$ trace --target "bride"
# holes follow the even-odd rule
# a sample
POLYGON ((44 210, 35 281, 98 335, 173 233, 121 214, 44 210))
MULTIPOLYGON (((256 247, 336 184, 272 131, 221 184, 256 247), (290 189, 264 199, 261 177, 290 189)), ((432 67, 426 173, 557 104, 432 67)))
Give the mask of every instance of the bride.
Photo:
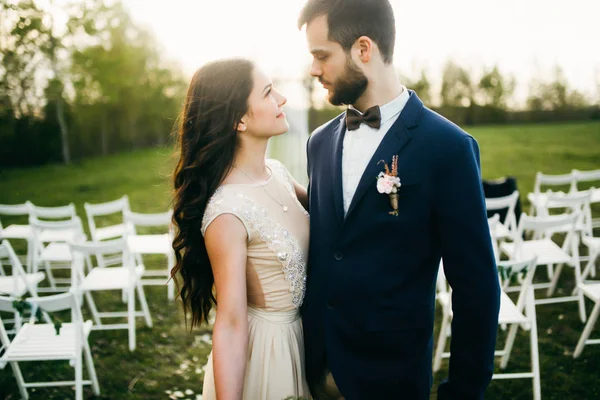
POLYGON ((174 173, 174 222, 177 232, 173 244, 177 260, 172 275, 182 278, 180 295, 186 314, 191 313, 192 327, 206 321, 213 306, 217 308, 213 334, 213 350, 209 358, 204 379, 203 399, 279 399, 310 396, 305 377, 303 335, 299 309, 304 298, 309 230, 306 189, 297 183, 279 161, 264 159, 269 138, 285 133, 289 127, 282 107, 287 101, 274 87, 270 79, 250 61, 242 59, 228 59, 210 63, 197 70, 190 84, 181 116, 178 137, 179 161, 174 173))

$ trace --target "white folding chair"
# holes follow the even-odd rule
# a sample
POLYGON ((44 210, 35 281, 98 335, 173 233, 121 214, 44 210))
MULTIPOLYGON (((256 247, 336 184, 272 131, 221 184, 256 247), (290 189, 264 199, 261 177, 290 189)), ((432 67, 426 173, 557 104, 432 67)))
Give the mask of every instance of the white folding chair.
POLYGON ((558 209, 560 213, 580 213, 578 222, 577 220, 576 232, 592 235, 591 208, 591 199, 592 193, 589 189, 585 191, 573 191, 568 193, 547 191, 541 198, 536 198, 536 193, 528 193, 528 200, 538 203, 537 210, 537 215, 542 216, 552 215, 554 210, 558 209))
POLYGON ((589 252, 587 263, 582 273, 582 280, 585 281, 589 275, 594 276, 595 266, 596 262, 600 255, 600 237, 594 237, 584 234, 582 237, 582 241, 584 245, 588 248, 588 254, 589 252))
POLYGON ((517 231, 517 222, 515 210, 519 197, 519 192, 515 190, 513 193, 507 196, 495 198, 485 198, 487 211, 496 211, 507 210, 505 221, 495 225, 495 236, 500 242, 508 238, 512 240, 517 231))
POLYGON ((40 220, 35 216, 30 216, 30 225, 32 229, 32 262, 33 268, 32 272, 37 272, 40 265, 44 266, 50 284, 50 288, 39 288, 40 292, 49 292, 63 291, 69 288, 71 284, 71 279, 63 278, 55 278, 52 270, 71 270, 71 265, 73 261, 68 243, 86 240, 81 221, 78 217, 61 221, 44 221, 40 220))
POLYGON ((170 278, 170 274, 175 262, 174 253, 172 247, 172 234, 171 223, 173 211, 169 210, 168 212, 151 214, 147 213, 139 213, 128 211, 124 211, 125 219, 125 223, 135 227, 134 234, 127 234, 127 241, 129 250, 132 254, 140 256, 144 255, 157 254, 166 256, 167 261, 165 270, 146 270, 143 281, 143 285, 153 285, 164 286, 166 283, 168 287, 168 299, 172 300, 175 296, 174 280, 170 278), (137 233, 137 227, 159 227, 164 228, 165 233, 159 234, 141 234, 137 233))
MULTIPOLYGON (((10 244, 7 240, 0 241, 0 258, 7 261, 11 268, 11 274, 0 276, 0 295, 11 296, 19 299, 28 293, 32 296, 37 296, 37 285, 44 280, 45 276, 42 272, 27 274, 24 269, 21 262, 10 244)), ((19 313, 15 313, 13 320, 5 320, 5 322, 14 323, 14 332, 8 332, 14 334, 21 326, 21 318, 19 313)))
MULTIPOLYGON (((69 203, 68 205, 62 206, 54 206, 50 207, 40 206, 33 204, 30 205, 30 224, 32 216, 37 220, 43 222, 55 222, 73 220, 77 218, 76 209, 73 203, 69 203)), ((65 242, 72 240, 71 233, 67 230, 62 230, 50 229, 46 232, 38 233, 38 240, 45 242, 65 242)))
MULTIPOLYGON (((574 353, 573 356, 575 358, 579 357, 585 345, 594 344, 600 344, 600 339, 588 339, 600 314, 600 281, 582 281, 577 285, 584 295, 594 302, 594 307, 590 315, 579 340, 574 353)), ((585 280, 593 267, 595 266, 595 262, 600 252, 600 238, 585 236, 583 238, 584 243, 590 251, 590 257, 587 265, 582 275, 582 279, 585 280)))
MULTIPOLYGON (((581 280, 581 272, 579 256, 579 238, 576 233, 576 225, 580 218, 578 213, 544 216, 529 216, 525 214, 521 216, 518 230, 513 243, 503 242, 499 248, 513 261, 522 261, 537 258, 537 265, 559 265, 548 283, 538 283, 533 285, 534 289, 548 288, 548 296, 552 295, 556 287, 563 265, 574 267, 576 286, 581 280), (557 245, 552 239, 552 233, 567 233, 562 246, 557 245), (532 232, 534 237, 539 237, 538 239, 524 240, 523 236, 524 232, 532 232)), ((581 320, 585 322, 585 306, 582 293, 575 287, 572 296, 552 297, 536 300, 536 305, 549 304, 574 301, 579 302, 579 312, 581 320)))
POLYGON ((542 207, 545 201, 545 195, 542 190, 542 187, 563 188, 568 187, 569 192, 576 190, 576 183, 574 171, 569 172, 571 173, 556 175, 543 174, 542 172, 537 172, 535 180, 533 193, 536 195, 531 203, 530 215, 539 215, 536 213, 541 202, 542 207))
MULTIPOLYGON (((124 212, 130 211, 130 204, 127 194, 122 197, 113 201, 93 204, 85 202, 84 206, 86 213, 92 241, 98 242, 110 239, 125 237, 128 229, 124 222, 124 212), (101 227, 97 225, 96 217, 105 217, 101 227), (116 217, 118 223, 114 223, 116 217), (111 222, 106 221, 107 219, 111 222)), ((102 266, 114 265, 120 262, 119 258, 107 259, 101 256, 97 256, 98 264, 102 266)), ((129 227, 129 232, 132 232, 133 227, 129 227)))
POLYGON ((104 241, 102 240, 124 237, 126 233, 126 228, 124 222, 124 211, 130 211, 130 203, 127 195, 124 196, 116 200, 108 202, 92 204, 90 203, 85 203, 84 205, 90 229, 91 237, 93 241, 104 241), (106 222, 102 227, 97 227, 95 218, 100 217, 104 217, 116 214, 120 214, 116 216, 120 223, 107 225, 106 222))
MULTIPOLYGON (((579 213, 579 219, 576 224, 575 232, 579 237, 579 242, 581 242, 581 236, 584 234, 592 236, 592 219, 590 201, 591 203, 591 191, 573 191, 568 193, 560 192, 554 192, 548 191, 544 196, 543 200, 538 203, 538 215, 543 216, 552 215, 557 209, 559 213, 579 213)), ((547 266, 549 276, 554 278, 554 272, 551 266, 547 266)), ((584 262, 588 260, 589 256, 580 256, 580 262, 584 262)), ((538 232, 534 238, 540 238, 542 233, 538 232)), ((555 232, 551 231, 545 232, 550 236, 555 232)), ((530 193, 528 196, 531 200, 534 194, 530 193)), ((564 227, 558 231, 565 231, 567 227, 564 227)), ((592 270, 592 275, 595 276, 595 270, 592 270)))
MULTIPOLYGON (((508 364, 516 336, 518 327, 530 332, 530 353, 531 371, 514 373, 498 373, 493 375, 492 379, 532 379, 533 393, 533 399, 541 399, 541 391, 537 324, 535 308, 534 292, 531 286, 537 263, 535 259, 517 262, 511 261, 504 261, 497 263, 503 288, 516 277, 520 277, 521 284, 519 290, 519 294, 516 304, 502 289, 498 324, 502 327, 510 326, 503 349, 495 352, 495 357, 501 357, 500 368, 505 369, 508 364)), ((438 297, 443 311, 442 323, 435 352, 433 370, 438 371, 441 367, 441 359, 450 357, 450 352, 444 352, 452 318, 451 291, 447 290, 443 295, 438 297)), ((443 280, 443 269, 439 269, 443 280)))
POLYGON ((69 243, 73 254, 73 287, 79 288, 84 294, 92 313, 94 321, 93 330, 104 330, 127 329, 129 336, 129 348, 132 352, 136 347, 136 317, 144 316, 147 327, 152 327, 152 320, 141 282, 144 271, 144 266, 136 265, 128 251, 125 239, 121 238, 100 242, 91 242, 69 243), (118 290, 125 292, 127 299, 127 312, 99 312, 92 296, 92 292, 113 291, 118 290), (86 257, 98 254, 108 257, 119 255, 121 259, 121 266, 99 267, 93 267, 87 276, 84 271, 84 265, 86 257), (104 324, 101 318, 123 318, 127 318, 127 323, 104 324), (135 297, 136 290, 140 302, 142 311, 136 312, 135 297))
POLYGON ((32 204, 28 201, 22 204, 16 204, 10 205, 4 204, 0 204, 0 216, 4 215, 14 217, 24 217, 25 224, 11 224, 4 227, 0 219, 0 240, 4 239, 13 240, 24 240, 27 244, 27 254, 22 258, 29 269, 31 259, 30 261, 31 246, 30 242, 31 238, 31 229, 28 224, 28 220, 32 204))
MULTIPOLYGON (((591 204, 600 203, 600 188, 598 188, 600 185, 600 169, 587 171, 581 171, 574 169, 573 173, 575 177, 576 184, 579 189, 579 184, 583 182, 589 183, 590 182, 597 182, 597 185, 592 186, 597 186, 589 189, 592 192, 591 197, 591 204)), ((592 228, 600 228, 600 217, 592 218, 592 228)))
MULTIPOLYGON (((71 322, 61 324, 60 331, 57 335, 54 324, 34 324, 34 318, 20 329, 11 342, 0 317, 0 339, 5 350, 0 359, 0 370, 10 363, 22 398, 28 399, 28 388, 67 386, 75 386, 75 399, 83 400, 83 385, 91 385, 95 395, 100 395, 99 385, 88 340, 92 322, 83 320, 77 295, 69 292, 40 298, 34 297, 25 300, 34 307, 38 307, 45 312, 54 313, 65 310, 71 310, 71 322), (57 361, 66 359, 75 370, 75 379, 70 381, 25 382, 19 366, 21 362, 57 361), (88 381, 83 379, 83 363, 84 359, 89 377, 88 381)), ((13 303, 15 298, 1 296, 0 301, 0 311, 14 312, 13 303)))

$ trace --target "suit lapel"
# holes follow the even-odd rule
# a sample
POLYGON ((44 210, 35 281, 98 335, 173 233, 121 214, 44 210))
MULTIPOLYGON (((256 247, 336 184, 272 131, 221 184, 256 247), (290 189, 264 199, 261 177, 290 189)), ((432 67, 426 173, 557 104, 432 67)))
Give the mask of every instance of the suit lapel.
POLYGON ((381 159, 390 165, 393 156, 399 154, 410 141, 411 137, 408 129, 417 125, 418 118, 423 107, 423 104, 413 91, 410 91, 410 97, 408 102, 398 118, 388 131, 369 162, 360 180, 346 216, 347 218, 375 180, 380 172, 384 170, 384 164, 377 164, 381 159))
POLYGON ((342 162, 343 142, 346 128, 345 121, 345 112, 338 120, 338 124, 333 129, 331 137, 331 145, 332 153, 330 162, 331 170, 332 183, 335 211, 340 223, 343 222, 344 217, 343 196, 342 167, 342 162))

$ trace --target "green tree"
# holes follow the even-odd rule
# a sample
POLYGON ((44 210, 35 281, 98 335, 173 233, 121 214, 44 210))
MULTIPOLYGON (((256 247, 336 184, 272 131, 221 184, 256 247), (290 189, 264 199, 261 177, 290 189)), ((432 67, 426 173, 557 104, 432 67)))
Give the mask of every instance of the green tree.
POLYGON ((512 95, 514 91, 516 83, 514 77, 506 79, 499 70, 497 66, 494 67, 485 71, 478 84, 480 103, 482 105, 489 106, 500 109, 506 109, 507 102, 512 95))
POLYGON ((425 69, 421 69, 419 77, 415 82, 409 78, 404 78, 403 80, 406 86, 407 87, 414 90, 422 101, 427 105, 430 106, 432 105, 431 92, 431 85, 426 72, 425 69))
POLYGON ((475 103, 474 98, 475 91, 468 71, 451 61, 448 61, 443 69, 442 80, 442 85, 440 95, 443 106, 468 107, 475 103))
POLYGON ((23 0, 15 3, 4 0, 0 2, 0 12, 3 16, 0 20, 0 96, 3 107, 10 109, 15 117, 30 115, 40 111, 43 104, 38 95, 39 88, 35 80, 35 74, 47 61, 46 55, 51 47, 52 32, 44 20, 44 11, 37 7, 33 0, 23 0))
POLYGON ((549 110, 563 110, 569 108, 581 108, 589 106, 589 102, 585 96, 579 91, 569 89, 567 80, 562 69, 557 66, 554 72, 554 79, 550 82, 545 82, 537 80, 533 81, 530 87, 530 93, 527 102, 527 108, 532 111, 549 110))

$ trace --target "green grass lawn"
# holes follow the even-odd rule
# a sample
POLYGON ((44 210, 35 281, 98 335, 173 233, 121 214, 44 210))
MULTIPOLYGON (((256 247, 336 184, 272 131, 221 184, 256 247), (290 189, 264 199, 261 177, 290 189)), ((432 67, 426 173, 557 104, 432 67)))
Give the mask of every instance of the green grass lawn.
MULTIPOLYGON (((138 321, 137 350, 131 353, 127 350, 127 331, 92 331, 90 341, 102 392, 101 399, 161 399, 176 398, 173 393, 180 391, 185 399, 194 399, 201 391, 203 375, 202 367, 210 350, 207 340, 210 329, 205 327, 191 331, 183 325, 183 316, 178 303, 168 301, 166 287, 146 287, 146 293, 155 325, 151 330, 138 321)), ((68 167, 56 165, 23 169, 0 169, 0 203, 9 204, 30 200, 38 205, 53 206, 74 202, 80 216, 85 219, 83 202, 95 203, 113 200, 127 193, 134 211, 159 212, 170 208, 170 173, 174 165, 171 149, 154 149, 88 160, 68 167)), ((568 124, 474 127, 467 129, 480 143, 483 177, 487 180, 509 175, 517 178, 522 202, 526 203, 525 194, 532 190, 536 170, 555 174, 568 172, 573 168, 587 170, 600 168, 600 123, 574 123, 568 124)), ((586 346, 581 357, 575 361, 571 355, 583 327, 577 316, 576 303, 537 306, 543 399, 600 399, 598 368, 600 364, 600 346, 586 346)), ((528 399, 532 397, 530 380, 492 381, 486 395, 487 399, 528 399)), ((44 379, 49 375, 63 380, 72 379, 72 370, 62 362, 36 365, 21 363, 26 379, 44 379)), ((516 372, 529 366, 529 337, 520 330, 507 372, 516 372)), ((19 394, 11 371, 8 367, 0 371, 0 399, 17 399, 19 394)), ((29 390, 32 399, 65 399, 75 395, 67 388, 29 390)), ((569 293, 573 281, 572 272, 567 267, 559 285, 561 293, 569 293)), ((116 296, 97 297, 98 305, 124 306, 116 296)), ((436 374, 432 395, 435 399, 435 388, 447 374, 447 361, 443 370, 436 374)), ((148 259, 149 268, 157 263, 159 259, 148 259)), ((10 219, 2 218, 4 224, 11 223, 10 219)), ((86 392, 91 398, 91 389, 86 388, 86 392)), ((600 325, 595 334, 600 337, 600 325)), ((544 296, 542 290, 536 296, 544 296)), ((588 303, 588 314, 592 306, 588 303)))

